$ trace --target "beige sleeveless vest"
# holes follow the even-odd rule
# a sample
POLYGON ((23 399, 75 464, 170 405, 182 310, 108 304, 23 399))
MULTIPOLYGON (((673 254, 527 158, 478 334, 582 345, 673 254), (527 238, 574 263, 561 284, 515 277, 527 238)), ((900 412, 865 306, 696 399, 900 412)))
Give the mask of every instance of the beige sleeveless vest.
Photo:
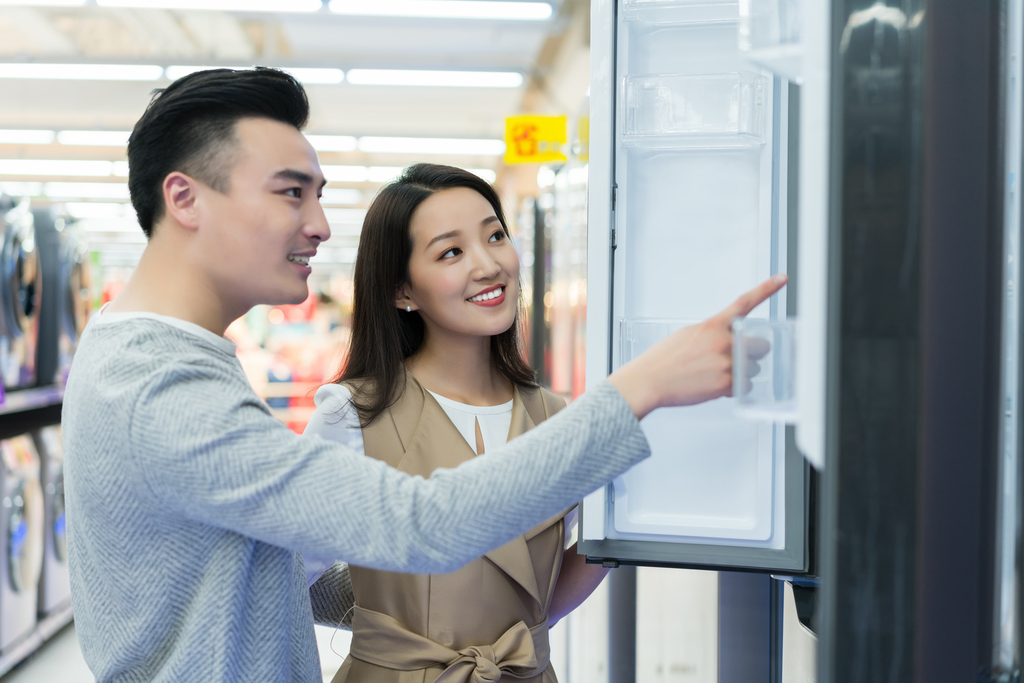
MULTIPOLYGON (((488 683, 526 681, 557 683, 548 660, 548 611, 561 564, 564 536, 563 514, 558 516, 450 574, 403 574, 350 566, 356 605, 352 623, 353 635, 351 651, 332 683, 488 683)), ((403 397, 362 432, 366 454, 410 474, 428 477, 436 468, 452 468, 476 455, 438 403, 408 372, 403 397)), ((521 435, 565 406, 563 400, 544 390, 515 390, 509 439, 521 435)))

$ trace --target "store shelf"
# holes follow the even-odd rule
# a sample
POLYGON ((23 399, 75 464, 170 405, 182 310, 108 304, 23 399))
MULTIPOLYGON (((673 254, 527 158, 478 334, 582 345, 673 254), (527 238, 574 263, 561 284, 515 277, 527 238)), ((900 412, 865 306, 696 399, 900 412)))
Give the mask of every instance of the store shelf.
POLYGON ((34 630, 22 640, 0 655, 0 677, 5 674, 36 651, 43 643, 59 631, 72 622, 73 618, 72 608, 69 604, 67 607, 44 618, 38 622, 34 630))
POLYGON ((62 386, 51 385, 43 387, 11 391, 6 394, 0 404, 0 416, 59 405, 62 403, 64 390, 62 386))

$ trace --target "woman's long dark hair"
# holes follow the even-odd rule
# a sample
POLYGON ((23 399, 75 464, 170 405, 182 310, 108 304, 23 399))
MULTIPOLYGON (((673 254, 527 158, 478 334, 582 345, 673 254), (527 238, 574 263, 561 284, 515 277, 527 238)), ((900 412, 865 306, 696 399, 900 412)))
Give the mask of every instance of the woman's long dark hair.
MULTIPOLYGON (((396 289, 409 280, 408 266, 413 246, 409 228, 413 213, 425 199, 440 191, 460 187, 473 189, 490 203, 507 237, 511 238, 498 195, 486 181, 465 170, 450 166, 422 163, 408 167, 397 180, 383 187, 368 209, 360 238, 354 274, 354 294, 350 350, 344 367, 334 382, 359 381, 364 383, 353 399, 363 426, 367 426, 401 397, 405 387, 404 361, 419 349, 424 339, 425 325, 419 313, 400 310, 395 305, 396 289)), ((498 372, 516 385, 526 388, 536 387, 535 374, 523 357, 519 321, 522 308, 522 287, 515 317, 510 329, 491 337, 491 359, 498 372)))

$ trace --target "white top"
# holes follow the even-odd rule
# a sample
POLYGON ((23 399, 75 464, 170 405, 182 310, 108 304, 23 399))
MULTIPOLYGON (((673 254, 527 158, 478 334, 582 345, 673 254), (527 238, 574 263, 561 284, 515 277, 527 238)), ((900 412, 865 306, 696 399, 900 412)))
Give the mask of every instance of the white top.
POLYGON ((513 400, 497 406, 475 406, 457 402, 428 390, 437 401, 474 452, 476 452, 476 424, 479 423, 484 445, 484 452, 492 452, 507 442, 511 424, 513 400))
MULTIPOLYGON (((365 448, 358 413, 351 401, 352 395, 348 388, 339 384, 325 384, 318 389, 314 398, 316 410, 304 429, 304 435, 314 434, 343 445, 358 453, 365 455, 365 448)), ((475 453, 475 422, 479 419, 486 454, 494 451, 508 441, 514 400, 497 406, 473 406, 457 402, 429 391, 438 402, 475 453)), ((304 558, 308 582, 311 586, 333 563, 333 558, 316 558, 306 554, 304 558)), ((565 518, 565 538, 567 546, 579 514, 576 507, 565 518)))

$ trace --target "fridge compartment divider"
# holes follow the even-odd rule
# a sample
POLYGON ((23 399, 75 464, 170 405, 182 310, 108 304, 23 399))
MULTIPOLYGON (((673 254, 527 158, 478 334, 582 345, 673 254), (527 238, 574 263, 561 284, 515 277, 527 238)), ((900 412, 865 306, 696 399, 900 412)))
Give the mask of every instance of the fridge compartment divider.
POLYGON ((692 75, 667 74, 628 76, 623 81, 625 117, 623 145, 657 148, 717 147, 739 147, 763 145, 765 141, 766 108, 768 104, 768 77, 751 72, 735 72, 692 75))
POLYGON ((739 19, 739 3, 735 0, 623 0, 623 16, 624 20, 659 25, 667 25, 726 23, 736 23, 739 19))

